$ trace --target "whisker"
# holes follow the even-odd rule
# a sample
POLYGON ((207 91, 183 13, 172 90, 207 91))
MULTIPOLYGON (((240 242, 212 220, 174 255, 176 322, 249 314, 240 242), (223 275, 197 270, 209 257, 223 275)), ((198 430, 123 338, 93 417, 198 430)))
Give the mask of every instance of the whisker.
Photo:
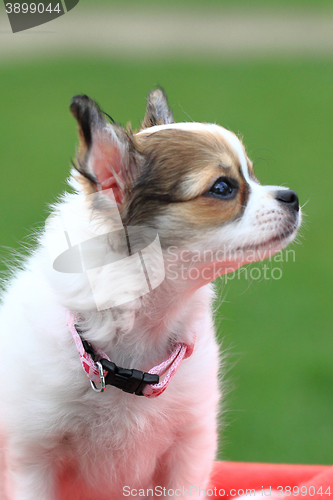
POLYGON ((310 200, 310 198, 308 198, 308 199, 301 207, 302 209, 307 205, 310 200))
POLYGON ((184 114, 189 118, 191 122, 195 122, 194 121, 190 116, 183 108, 181 104, 180 105, 179 101, 177 101, 178 104, 184 114))

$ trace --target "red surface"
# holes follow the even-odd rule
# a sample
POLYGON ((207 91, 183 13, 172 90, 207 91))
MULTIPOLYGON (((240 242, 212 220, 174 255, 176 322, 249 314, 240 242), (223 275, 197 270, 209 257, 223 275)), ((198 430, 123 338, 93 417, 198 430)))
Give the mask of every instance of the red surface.
POLYGON ((251 494, 246 495, 246 490, 254 489, 261 492, 263 487, 266 494, 255 497, 262 499, 269 498, 270 488, 281 492, 281 498, 283 498, 282 489, 285 494, 286 487, 290 487, 293 494, 292 487, 304 486, 297 496, 297 489, 295 488, 294 494, 284 497, 290 500, 302 499, 309 500, 311 499, 318 500, 329 500, 330 496, 327 491, 328 487, 333 498, 333 466, 303 465, 265 464, 257 463, 216 462, 212 476, 211 487, 216 489, 216 497, 214 492, 213 498, 219 498, 223 496, 223 491, 218 495, 220 489, 225 491, 225 499, 239 495, 249 499, 251 494), (322 495, 320 495, 320 487, 322 487, 322 495))

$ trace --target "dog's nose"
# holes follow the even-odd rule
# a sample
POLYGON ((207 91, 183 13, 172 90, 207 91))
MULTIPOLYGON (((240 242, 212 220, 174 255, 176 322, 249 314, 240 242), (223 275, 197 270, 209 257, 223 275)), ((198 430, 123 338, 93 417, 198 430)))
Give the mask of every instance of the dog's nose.
POLYGON ((291 209, 296 212, 300 211, 299 210, 299 201, 298 196, 296 192, 292 190, 281 190, 276 192, 276 196, 275 196, 277 200, 285 204, 291 209))

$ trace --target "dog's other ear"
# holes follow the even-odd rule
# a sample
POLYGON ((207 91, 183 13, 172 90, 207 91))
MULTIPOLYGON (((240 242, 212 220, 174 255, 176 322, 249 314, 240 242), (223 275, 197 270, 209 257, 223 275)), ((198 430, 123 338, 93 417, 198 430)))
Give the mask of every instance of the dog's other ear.
POLYGON ((172 112, 169 108, 167 98, 165 92, 161 89, 156 89, 149 92, 147 99, 147 103, 146 112, 144 119, 142 123, 142 129, 151 127, 157 125, 169 124, 174 123, 174 120, 172 112))
POLYGON ((76 168, 90 183, 98 191, 112 188, 117 203, 121 205, 124 199, 127 179, 134 160, 133 147, 133 143, 130 134, 120 126, 114 123, 107 122, 103 113, 95 102, 85 95, 80 95, 72 98, 71 104, 70 108, 71 112, 78 122, 79 128, 80 144, 76 160, 76 168))

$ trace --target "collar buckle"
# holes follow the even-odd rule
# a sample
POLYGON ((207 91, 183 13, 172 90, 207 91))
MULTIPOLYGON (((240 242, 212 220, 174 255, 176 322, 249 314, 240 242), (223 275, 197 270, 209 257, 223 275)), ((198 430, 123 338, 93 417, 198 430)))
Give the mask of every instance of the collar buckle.
POLYGON ((127 393, 134 394, 141 396, 143 395, 143 390, 147 384, 159 384, 159 375, 149 373, 134 369, 126 369, 118 366, 114 363, 105 359, 101 359, 99 363, 101 364, 102 368, 108 372, 105 378, 105 384, 114 386, 122 390, 127 393))
POLYGON ((92 389, 96 392, 101 393, 105 391, 106 383, 104 375, 103 368, 101 362, 97 361, 96 364, 98 368, 100 380, 101 385, 100 388, 97 388, 94 382, 95 381, 90 380, 90 382, 92 389))

